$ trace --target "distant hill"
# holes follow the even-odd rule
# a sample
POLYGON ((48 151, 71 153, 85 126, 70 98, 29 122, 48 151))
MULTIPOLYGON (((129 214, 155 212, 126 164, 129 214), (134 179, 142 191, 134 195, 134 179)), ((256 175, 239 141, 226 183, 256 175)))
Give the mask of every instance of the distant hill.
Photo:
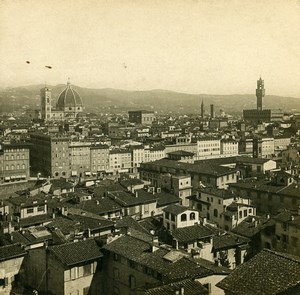
MULTIPOLYGON (((82 98, 87 112, 124 112, 130 110, 145 109, 149 109, 160 112, 164 112, 171 111, 175 113, 193 113, 200 112, 200 106, 203 99, 206 112, 209 112, 210 104, 214 104, 216 114, 222 109, 227 113, 236 114, 241 114, 243 109, 250 109, 256 107, 256 98, 254 94, 246 95, 235 94, 231 95, 190 94, 158 89, 146 91, 132 91, 106 88, 104 89, 92 89, 79 87, 74 85, 73 88, 78 91, 82 98)), ((0 111, 7 112, 20 109, 25 107, 30 108, 39 108, 40 100, 40 89, 45 85, 33 85, 6 89, 0 88, 0 111)), ((266 95, 263 101, 264 108, 271 108, 276 109, 280 108, 285 111, 289 112, 296 109, 300 110, 300 98, 266 95)), ((59 94, 67 85, 57 85, 55 86, 49 86, 52 90, 52 96, 54 105, 59 94)))

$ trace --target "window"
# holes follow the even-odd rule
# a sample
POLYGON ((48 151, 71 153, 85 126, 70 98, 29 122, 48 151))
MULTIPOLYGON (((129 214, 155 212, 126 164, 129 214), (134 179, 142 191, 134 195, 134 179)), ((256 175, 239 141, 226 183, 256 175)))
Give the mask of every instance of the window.
POLYGON ((190 220, 195 220, 195 213, 193 212, 191 213, 190 214, 190 220))
POLYGON ((113 278, 115 279, 119 279, 119 269, 118 268, 114 268, 113 273, 113 278))
POLYGON ((182 222, 187 220, 187 215, 186 214, 182 214, 181 216, 181 220, 182 222))
POLYGON ((88 295, 89 293, 89 291, 90 287, 85 287, 83 290, 83 295, 88 295))
POLYGON ((83 274, 84 276, 89 275, 92 273, 91 268, 91 264, 87 264, 83 266, 83 274))
POLYGON ((171 221, 175 221, 175 215, 173 214, 171 214, 171 221))
POLYGON ((33 213, 34 211, 34 209, 32 208, 28 208, 27 210, 27 214, 33 213))
POLYGON ((128 259, 128 263, 129 267, 134 268, 135 268, 135 264, 136 265, 134 261, 128 259))
POLYGON ((239 212, 239 217, 241 220, 242 217, 242 213, 244 212, 240 211, 239 212))
POLYGON ((216 209, 214 209, 214 217, 218 217, 218 210, 216 209))
POLYGON ((40 211, 44 211, 44 206, 38 206, 37 211, 42 212, 40 211))
POLYGON ((149 213, 149 204, 145 204, 144 207, 144 213, 149 213))
POLYGON ((136 285, 136 281, 134 276, 132 275, 130 275, 129 278, 129 287, 132 289, 134 289, 136 285))
POLYGON ((247 209, 245 209, 244 212, 244 216, 245 218, 248 214, 247 209))
POLYGON ((114 253, 113 256, 114 261, 120 261, 120 258, 118 254, 114 253))
POLYGON ((169 213, 167 212, 165 212, 165 218, 168 219, 169 219, 169 213))
POLYGON ((298 238, 294 237, 291 237, 291 244, 293 247, 297 247, 298 243, 298 238))

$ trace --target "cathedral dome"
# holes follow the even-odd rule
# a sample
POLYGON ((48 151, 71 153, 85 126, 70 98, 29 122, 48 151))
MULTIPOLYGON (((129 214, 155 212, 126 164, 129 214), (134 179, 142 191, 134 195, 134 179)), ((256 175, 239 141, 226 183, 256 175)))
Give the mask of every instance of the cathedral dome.
POLYGON ((66 89, 61 92, 58 98, 57 103, 57 107, 62 110, 66 108, 73 108, 83 107, 83 105, 81 97, 78 93, 78 92, 73 89, 72 88, 70 82, 68 81, 66 89))

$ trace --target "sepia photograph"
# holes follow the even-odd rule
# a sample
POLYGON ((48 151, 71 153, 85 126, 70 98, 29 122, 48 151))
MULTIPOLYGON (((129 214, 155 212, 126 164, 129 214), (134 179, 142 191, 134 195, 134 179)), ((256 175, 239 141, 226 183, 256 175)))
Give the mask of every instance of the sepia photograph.
POLYGON ((0 0, 0 295, 300 295, 300 0, 4 0, 0 0))

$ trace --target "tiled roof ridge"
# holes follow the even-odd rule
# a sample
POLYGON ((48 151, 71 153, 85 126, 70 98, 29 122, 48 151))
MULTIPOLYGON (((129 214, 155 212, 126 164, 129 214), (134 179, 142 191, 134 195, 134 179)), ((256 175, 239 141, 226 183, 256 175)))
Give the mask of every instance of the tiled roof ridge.
MULTIPOLYGON (((274 251, 266 248, 265 248, 260 252, 267 252, 280 257, 290 260, 299 264, 300 264, 300 256, 299 259, 297 257, 290 254, 279 252, 274 251)), ((259 252, 258 256, 260 254, 259 252)))

